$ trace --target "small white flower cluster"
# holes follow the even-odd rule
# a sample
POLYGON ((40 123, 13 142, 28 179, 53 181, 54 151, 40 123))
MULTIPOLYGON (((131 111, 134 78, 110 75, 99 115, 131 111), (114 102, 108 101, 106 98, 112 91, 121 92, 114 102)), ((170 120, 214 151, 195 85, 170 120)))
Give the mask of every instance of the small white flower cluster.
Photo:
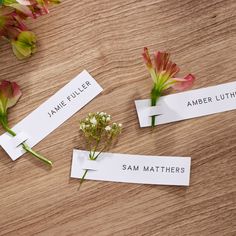
POLYGON ((117 127, 122 128, 122 124, 121 123, 117 124, 118 123, 114 123, 111 125, 107 125, 105 128, 106 131, 108 132, 112 130, 112 129, 116 129, 117 127))
MULTIPOLYGON (((80 129, 83 134, 86 141, 87 149, 90 152, 89 157, 90 160, 96 160, 100 154, 104 151, 109 149, 120 134, 122 129, 122 124, 112 123, 111 120, 111 116, 104 112, 98 112, 96 113, 89 113, 89 115, 84 119, 80 121, 80 129)), ((86 170, 81 180, 81 184, 82 183, 88 170, 86 170)))
POLYGON ((87 134, 92 132, 93 136, 96 135, 96 132, 100 132, 103 130, 108 133, 116 134, 120 133, 122 126, 122 124, 112 123, 111 122, 111 116, 104 112, 99 112, 95 113, 89 113, 88 117, 81 121, 80 124, 80 130, 87 134))

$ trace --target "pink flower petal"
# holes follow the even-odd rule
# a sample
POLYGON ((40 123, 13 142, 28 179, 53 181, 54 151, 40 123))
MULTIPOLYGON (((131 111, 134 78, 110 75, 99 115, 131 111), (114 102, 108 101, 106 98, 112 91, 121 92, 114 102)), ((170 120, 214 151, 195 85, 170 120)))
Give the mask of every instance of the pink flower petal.
POLYGON ((9 98, 12 96, 11 86, 11 82, 4 80, 3 80, 0 85, 0 92, 2 96, 8 99, 9 98))
POLYGON ((188 89, 192 87, 195 80, 195 77, 191 74, 187 75, 186 77, 182 78, 173 78, 173 82, 175 82, 171 87, 176 90, 179 91, 187 90, 188 89))
POLYGON ((180 69, 179 68, 176 64, 171 62, 172 61, 169 61, 166 67, 166 73, 170 76, 168 77, 173 77, 178 73, 180 69))
POLYGON ((14 4, 9 4, 9 6, 15 8, 16 10, 21 12, 27 16, 32 18, 34 17, 31 10, 30 9, 30 8, 24 5, 23 5, 16 3, 12 3, 14 4))
POLYGON ((7 109, 15 105, 21 96, 22 94, 20 88, 17 83, 4 80, 0 83, 0 99, 2 104, 4 104, 3 110, 6 112, 7 109))
POLYGON ((163 69, 166 70, 167 65, 169 61, 170 55, 170 53, 164 52, 163 55, 163 69))
POLYGON ((27 5, 25 6, 30 5, 31 5, 31 2, 28 0, 15 0, 22 5, 27 5))
POLYGON ((162 72, 163 65, 162 56, 163 58, 163 53, 159 51, 158 51, 154 53, 154 58, 156 70, 157 74, 158 73, 162 72))
POLYGON ((143 59, 146 65, 149 69, 153 67, 152 64, 152 63, 148 49, 145 47, 143 53, 142 52, 143 59))
POLYGON ((7 108, 9 108, 15 105, 19 99, 21 97, 22 93, 18 84, 14 82, 12 84, 11 82, 12 96, 8 99, 7 108))
POLYGON ((179 72, 179 67, 174 63, 173 63, 169 60, 170 56, 170 53, 164 52, 159 52, 159 51, 154 53, 154 58, 156 70, 156 73, 159 74, 164 71, 168 74, 169 77, 174 77, 175 74, 179 72))

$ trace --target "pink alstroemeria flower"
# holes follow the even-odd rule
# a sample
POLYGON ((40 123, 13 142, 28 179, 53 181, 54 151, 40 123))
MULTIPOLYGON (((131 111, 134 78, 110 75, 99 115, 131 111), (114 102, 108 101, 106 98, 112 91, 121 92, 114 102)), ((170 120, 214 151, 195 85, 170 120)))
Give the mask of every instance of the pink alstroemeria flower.
MULTIPOLYGON (((22 94, 20 88, 17 83, 4 80, 0 82, 0 123, 4 129, 6 131, 13 136, 16 136, 16 133, 9 127, 8 122, 8 109, 14 106, 18 101, 22 94)), ((24 142, 21 144, 24 150, 45 163, 51 166, 52 166, 52 162, 36 152, 31 148, 28 146, 26 142, 24 142)))
POLYGON ((16 38, 21 31, 23 31, 27 30, 27 28, 20 17, 16 13, 14 9, 12 8, 6 7, 2 7, 4 8, 0 8, 0 37, 3 37, 9 40, 12 39, 16 38))
POLYGON ((36 50, 36 38, 34 34, 28 30, 26 24, 25 26, 25 21, 29 18, 36 18, 42 15, 49 13, 48 9, 49 5, 56 4, 60 3, 60 0, 0 0, 0 36, 10 42, 14 53, 18 59, 23 59, 28 57, 32 55, 36 50))
POLYGON ((21 96, 22 94, 20 88, 17 83, 14 82, 12 83, 8 81, 4 80, 0 83, 0 121, 2 124, 3 125, 7 125, 7 109, 15 105, 21 96))
MULTIPOLYGON (((155 106, 159 97, 162 96, 163 92, 168 89, 172 88, 177 91, 181 91, 186 90, 192 87, 195 80, 195 77, 191 74, 189 74, 183 78, 179 78, 175 76, 179 71, 180 70, 178 66, 176 64, 169 60, 170 56, 170 54, 166 52, 161 52, 159 51, 155 52, 153 56, 154 58, 153 62, 152 62, 148 49, 145 47, 143 52, 142 55, 147 68, 149 72, 154 83, 151 93, 151 106, 155 106)), ((155 116, 152 116, 152 126, 155 126, 155 116)))

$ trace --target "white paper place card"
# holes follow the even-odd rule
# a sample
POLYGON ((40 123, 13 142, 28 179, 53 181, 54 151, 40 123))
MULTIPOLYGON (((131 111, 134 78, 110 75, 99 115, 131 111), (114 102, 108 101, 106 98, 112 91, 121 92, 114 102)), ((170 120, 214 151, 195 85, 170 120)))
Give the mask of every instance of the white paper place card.
POLYGON ((7 133, 3 134, 0 138, 0 144, 10 156, 12 160, 15 160, 21 156, 25 152, 20 144, 22 142, 26 141, 29 146, 32 147, 38 143, 50 133, 64 122, 83 107, 95 97, 103 90, 99 84, 94 80, 88 72, 84 70, 84 71, 67 84, 50 98, 25 118, 14 127, 11 129, 18 134, 16 137, 13 137, 7 133))
POLYGON ((71 177, 74 178, 81 178, 86 170, 88 170, 85 179, 107 181, 133 183, 148 184, 167 185, 188 186, 190 182, 190 175, 191 157, 179 157, 157 156, 132 155, 128 154, 102 153, 97 160, 89 160, 89 151, 75 150, 74 148, 72 160, 71 177))
POLYGON ((140 126, 143 127, 151 126, 151 116, 156 114, 155 124, 157 125, 198 117, 217 113, 236 109, 236 82, 228 83, 210 87, 200 89, 192 90, 185 92, 164 96, 159 99, 156 106, 151 107, 150 105, 151 103, 149 99, 141 100, 136 100, 135 103, 138 115, 140 126))

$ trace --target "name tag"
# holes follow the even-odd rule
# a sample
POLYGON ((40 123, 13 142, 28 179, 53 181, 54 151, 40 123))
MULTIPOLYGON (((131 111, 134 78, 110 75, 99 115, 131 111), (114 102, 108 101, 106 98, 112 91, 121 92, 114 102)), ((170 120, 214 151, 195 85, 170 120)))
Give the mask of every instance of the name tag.
POLYGON ((236 82, 233 82, 224 84, 195 90, 159 97, 161 98, 157 101, 157 105, 152 107, 150 106, 151 102, 149 99, 141 100, 136 100, 135 103, 138 115, 139 122, 141 127, 146 127, 151 126, 151 116, 156 115, 155 124, 158 125, 198 117, 209 115, 222 112, 236 109, 236 82))
POLYGON ((25 152, 19 142, 22 141, 26 141, 29 146, 32 147, 38 143, 59 126, 93 99, 103 90, 99 84, 94 80, 88 72, 85 70, 76 77, 40 106, 15 126, 11 129, 18 134, 16 137, 13 137, 7 133, 3 134, 0 138, 0 144, 5 150, 11 158, 13 160, 15 160, 25 153, 25 152))
POLYGON ((132 155, 128 154, 108 153, 102 153, 97 160, 89 160, 89 151, 76 150, 74 149, 72 158, 71 177, 74 178, 81 178, 83 175, 85 170, 88 170, 87 174, 85 178, 93 180, 134 183, 145 184, 168 185, 188 186, 190 182, 190 173, 191 157, 179 157, 157 156, 132 155))

